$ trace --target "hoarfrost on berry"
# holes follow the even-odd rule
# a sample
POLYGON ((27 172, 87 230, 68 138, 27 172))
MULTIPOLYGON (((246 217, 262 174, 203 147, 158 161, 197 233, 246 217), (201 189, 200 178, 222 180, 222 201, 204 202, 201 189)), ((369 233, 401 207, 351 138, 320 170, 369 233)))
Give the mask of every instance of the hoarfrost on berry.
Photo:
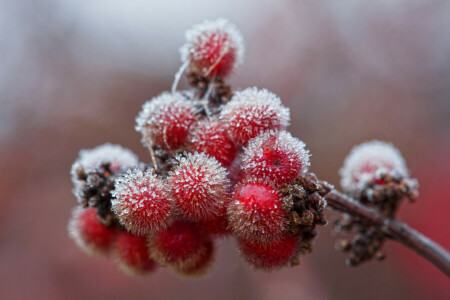
POLYGON ((167 191, 167 187, 164 181, 156 177, 152 170, 144 171, 135 168, 132 172, 130 169, 127 173, 116 179, 115 184, 115 190, 110 193, 116 198, 112 200, 112 209, 118 217, 120 222, 125 228, 133 233, 140 235, 148 234, 162 229, 166 227, 171 223, 172 201, 167 191))
POLYGON ((303 174, 307 171, 310 164, 309 159, 309 153, 305 148, 305 144, 301 141, 295 138, 289 133, 285 131, 278 132, 270 131, 261 134, 255 138, 249 141, 249 145, 244 151, 242 165, 246 176, 252 176, 261 179, 266 179, 277 185, 291 182, 299 175, 303 174))
POLYGON ((232 141, 241 143, 245 145, 248 141, 263 132, 271 130, 281 130, 285 128, 289 125, 290 119, 289 109, 283 106, 279 97, 265 89, 259 90, 254 87, 235 93, 230 102, 226 104, 221 112, 221 117, 224 121, 225 127, 232 141))
POLYGON ((344 190, 351 191, 362 188, 366 183, 375 178, 380 174, 390 172, 397 176, 408 177, 409 173, 405 162, 399 150, 389 143, 376 140, 372 141, 366 142, 354 147, 350 153, 346 158, 343 166, 340 170, 341 184, 344 190))

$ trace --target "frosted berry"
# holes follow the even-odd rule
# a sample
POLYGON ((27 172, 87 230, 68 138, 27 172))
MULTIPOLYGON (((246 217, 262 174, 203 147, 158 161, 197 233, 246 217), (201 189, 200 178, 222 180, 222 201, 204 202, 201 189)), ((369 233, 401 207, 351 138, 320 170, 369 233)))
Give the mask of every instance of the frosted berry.
POLYGON ((182 277, 197 277, 205 274, 208 270, 213 260, 215 250, 213 240, 209 239, 205 242, 205 246, 200 253, 200 254, 196 263, 192 265, 186 264, 188 265, 173 265, 172 270, 182 277))
POLYGON ((141 275, 149 273, 153 271, 157 268, 157 264, 150 258, 149 254, 148 245, 148 241, 146 237, 140 236, 135 235, 125 231, 121 231, 117 236, 116 245, 115 249, 119 264, 123 270, 127 273, 131 275, 141 275))
POLYGON ((208 234, 195 224, 182 221, 178 221, 173 223, 170 227, 155 234, 150 239, 150 245, 151 257, 160 264, 170 268, 181 269, 185 269, 194 268, 203 259, 209 248, 210 238, 208 234))
POLYGON ((262 134, 250 141, 248 146, 245 150, 242 163, 245 176, 251 176, 260 179, 266 179, 277 185, 290 182, 295 179, 298 175, 304 174, 308 170, 309 164, 309 153, 305 148, 305 144, 301 141, 291 136, 291 134, 285 131, 277 132, 271 131, 262 134))
POLYGON ((279 239, 282 235, 287 223, 287 215, 283 208, 282 199, 276 190, 268 184, 259 182, 249 182, 238 187, 228 208, 228 221, 233 231, 239 238, 253 242, 268 243, 279 239))
POLYGON ((340 171, 341 179, 341 185, 344 190, 351 191, 359 189, 371 180, 376 178, 377 174, 385 172, 390 172, 397 176, 408 177, 409 173, 404 160, 399 150, 389 143, 375 140, 374 141, 366 142, 354 147, 345 160, 343 166, 340 171))
POLYGON ((239 248, 244 259, 252 266, 256 269, 260 269, 268 271, 275 270, 288 265, 298 255, 297 239, 295 236, 285 235, 279 240, 266 244, 257 243, 240 240, 239 243, 239 248))
POLYGON ((190 68, 198 71, 202 75, 210 78, 215 77, 223 78, 229 75, 231 71, 242 63, 245 50, 241 34, 235 26, 227 20, 223 19, 219 19, 215 21, 206 21, 200 24, 196 25, 191 29, 186 32, 186 42, 180 50, 181 58, 184 63, 190 63, 190 68))
POLYGON ((169 175, 168 181, 171 188, 173 198, 176 204, 178 209, 185 218, 194 221, 204 221, 212 219, 218 216, 227 199, 227 192, 229 183, 226 171, 217 160, 203 153, 190 153, 185 157, 178 157, 178 164, 169 175))
POLYGON ((142 134, 142 142, 146 147, 159 146, 167 150, 173 150, 182 146, 185 142, 191 127, 197 120, 196 111, 194 102, 186 99, 182 94, 177 92, 173 93, 164 92, 160 95, 145 103, 141 111, 136 119, 136 130, 142 134))
POLYGON ((224 205, 222 209, 220 210, 220 214, 214 218, 213 219, 201 222, 199 224, 204 230, 211 234, 215 236, 222 236, 226 235, 231 234, 231 230, 227 227, 229 227, 227 212, 228 205, 224 205))
POLYGON ((112 208, 118 217, 120 222, 127 230, 139 235, 145 235, 163 229, 171 222, 172 202, 167 191, 167 187, 165 183, 154 175, 151 170, 145 172, 139 169, 135 169, 116 179, 115 184, 115 189, 111 194, 116 198, 112 200, 112 208))
POLYGON ((218 120, 206 120, 198 123, 191 137, 191 143, 190 150, 196 152, 203 152, 217 159, 225 167, 230 166, 236 156, 237 151, 235 145, 228 137, 222 123, 218 120))
POLYGON ((271 130, 281 130, 288 126, 290 118, 289 113, 289 109, 283 106, 278 96, 264 89, 260 90, 253 88, 248 88, 242 91, 235 93, 230 102, 225 105, 221 113, 221 118, 223 119, 226 130, 231 140, 237 143, 247 144, 248 141, 263 132, 271 130))
POLYGON ((99 222, 95 208, 88 208, 76 207, 72 212, 72 216, 69 222, 68 227, 69 235, 82 250, 89 254, 105 254, 110 251, 116 235, 116 231, 112 228, 110 228, 99 222))

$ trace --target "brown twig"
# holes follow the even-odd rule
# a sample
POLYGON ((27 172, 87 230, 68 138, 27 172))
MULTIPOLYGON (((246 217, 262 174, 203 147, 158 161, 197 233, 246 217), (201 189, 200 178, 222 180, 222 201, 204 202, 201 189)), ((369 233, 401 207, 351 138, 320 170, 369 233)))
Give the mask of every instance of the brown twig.
POLYGON ((386 218, 381 216, 373 210, 357 202, 348 196, 336 190, 334 190, 326 196, 328 206, 338 211, 362 218, 370 222, 384 231, 388 237, 404 245, 423 257, 433 264, 449 277, 450 277, 450 255, 448 251, 435 242, 403 223, 395 219, 386 218))

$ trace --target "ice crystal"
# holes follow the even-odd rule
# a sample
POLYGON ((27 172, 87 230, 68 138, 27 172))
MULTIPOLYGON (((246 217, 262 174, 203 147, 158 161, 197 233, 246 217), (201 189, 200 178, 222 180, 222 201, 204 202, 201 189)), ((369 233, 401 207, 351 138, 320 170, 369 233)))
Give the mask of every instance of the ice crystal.
POLYGON ((257 136, 262 132, 270 130, 279 130, 283 129, 289 125, 290 119, 289 109, 283 106, 279 97, 265 89, 259 90, 254 87, 235 93, 230 102, 226 104, 221 112, 221 117, 224 121, 228 134, 233 141, 245 144, 251 139, 257 136))
POLYGON ((120 222, 125 228, 133 233, 140 235, 148 234, 163 229, 171 222, 172 202, 169 196, 165 182, 158 178, 149 170, 145 172, 139 169, 135 169, 132 171, 130 170, 125 174, 115 180, 115 190, 110 193, 116 198, 111 200, 112 209, 118 217, 120 222))
POLYGON ((409 172, 404 159, 398 149, 393 146, 392 144, 375 140, 374 141, 366 142, 354 147, 345 160, 343 166, 340 170, 341 184, 344 190, 350 191, 362 188, 366 183, 375 178, 381 174, 389 172, 396 176, 409 177, 409 172))

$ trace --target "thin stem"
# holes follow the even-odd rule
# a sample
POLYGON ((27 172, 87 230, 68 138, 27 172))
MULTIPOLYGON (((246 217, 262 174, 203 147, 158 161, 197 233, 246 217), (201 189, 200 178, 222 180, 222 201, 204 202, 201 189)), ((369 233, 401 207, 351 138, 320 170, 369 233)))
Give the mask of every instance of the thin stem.
POLYGON ((348 196, 338 191, 334 190, 326 196, 328 206, 338 211, 342 212, 368 220, 375 226, 382 228, 390 238, 404 245, 423 257, 433 264, 449 277, 450 277, 450 255, 447 250, 446 250, 438 244, 405 224, 395 219, 386 218, 381 216, 373 210, 357 202, 348 196))

